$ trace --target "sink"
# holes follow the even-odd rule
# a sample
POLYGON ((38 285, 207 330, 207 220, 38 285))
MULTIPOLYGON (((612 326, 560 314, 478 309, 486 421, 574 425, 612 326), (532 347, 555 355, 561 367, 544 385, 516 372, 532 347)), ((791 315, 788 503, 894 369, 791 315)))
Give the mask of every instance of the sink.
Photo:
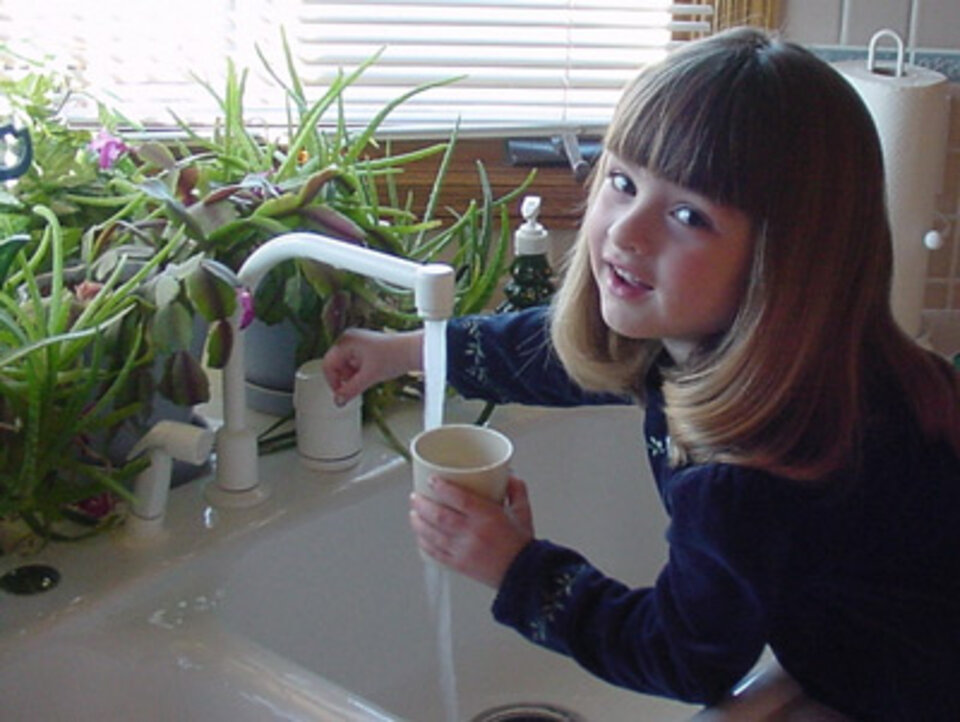
MULTIPOLYGON (((307 520, 246 550, 222 581, 219 615, 224 625, 338 684, 346 686, 388 710, 410 720, 443 720, 445 692, 441 684, 444 643, 425 580, 424 563, 413 543, 407 520, 410 471, 406 465, 393 468, 380 482, 382 489, 325 517, 307 520)), ((512 420, 509 433, 516 443, 515 474, 529 480, 539 534, 573 544, 610 571, 637 582, 653 578, 665 559, 664 520, 651 481, 636 474, 643 465, 637 410, 614 409, 553 413, 549 424, 540 416, 512 420), (573 452, 557 459, 557 447, 573 452)), ((489 609, 494 592, 463 577, 449 576, 452 617, 451 645, 460 719, 469 719, 488 708, 514 703, 539 701, 574 711, 587 720, 688 720, 698 708, 623 691, 592 678, 568 659, 536 647, 492 620, 489 609)))
MULTIPOLYGON (((749 684, 725 704, 710 710, 621 690, 593 678, 568 659, 537 648, 491 619, 492 591, 472 581, 443 573, 449 590, 450 636, 437 633, 442 621, 407 521, 411 474, 409 464, 368 427, 361 463, 352 470, 329 474, 308 470, 291 451, 259 458, 260 476, 273 490, 267 502, 250 509, 215 509, 205 499, 205 479, 172 490, 164 539, 135 543, 118 531, 77 544, 51 544, 31 559, 0 558, 0 574, 23 562, 50 564, 63 576, 55 589, 29 598, 0 593, 0 694, 4 721, 68 720, 74 721, 301 720, 444 722, 456 703, 457 719, 470 720, 493 708, 512 705, 544 705, 602 722, 691 720, 776 719, 775 715, 750 715, 751 689, 777 689, 760 695, 770 711, 801 694, 795 683, 749 684), (457 684, 441 683, 452 674, 457 684)), ((530 485, 538 534, 581 550, 597 565, 631 584, 651 583, 665 559, 665 517, 643 458, 640 410, 623 406, 562 410, 499 406, 491 423, 514 439, 514 471, 530 485)), ((411 406, 393 414, 390 425, 400 439, 410 439, 420 427, 420 408, 411 406)), ((475 419, 480 406, 457 400, 447 405, 450 422, 475 419)), ((777 669, 768 659, 763 669, 777 669)))

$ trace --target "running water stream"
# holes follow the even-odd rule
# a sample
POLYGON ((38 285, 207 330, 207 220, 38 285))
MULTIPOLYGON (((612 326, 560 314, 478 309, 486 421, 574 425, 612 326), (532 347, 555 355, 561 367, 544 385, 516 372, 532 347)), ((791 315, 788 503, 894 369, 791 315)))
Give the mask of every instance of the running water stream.
MULTIPOLYGON (((448 571, 432 561, 424 560, 425 588, 436 628, 439 671, 439 681, 446 722, 457 722, 459 718, 459 708, 453 652, 452 621, 452 611, 450 599, 450 583, 448 571)), ((443 421, 444 399, 446 376, 446 321, 424 320, 424 429, 430 429, 441 425, 443 421)))
POLYGON ((423 353, 424 375, 424 429, 430 429, 441 425, 443 421, 444 397, 446 378, 446 320, 424 320, 424 344, 423 353))

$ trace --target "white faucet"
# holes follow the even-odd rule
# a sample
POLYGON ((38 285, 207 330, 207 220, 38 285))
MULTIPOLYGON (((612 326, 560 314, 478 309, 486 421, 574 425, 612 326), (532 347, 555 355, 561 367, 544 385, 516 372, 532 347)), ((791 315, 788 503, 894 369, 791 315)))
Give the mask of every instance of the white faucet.
POLYGON ((181 422, 162 420, 153 425, 149 432, 130 449, 127 459, 132 459, 142 454, 148 454, 151 464, 136 477, 134 488, 134 499, 125 527, 128 538, 143 540, 159 538, 163 532, 163 525, 171 482, 172 460, 178 460, 197 465, 206 461, 213 447, 215 435, 209 429, 181 422))
MULTIPOLYGON (((239 269, 239 281, 252 292, 270 269, 282 261, 301 258, 325 263, 347 271, 375 278, 412 291, 419 316, 426 320, 446 320, 452 315, 455 293, 455 280, 453 269, 445 264, 421 264, 347 242, 308 232, 292 232, 274 238, 256 250, 239 269)), ((206 487, 208 499, 218 506, 239 507, 252 506, 265 499, 269 492, 259 483, 256 434, 246 425, 246 405, 244 335, 238 330, 239 308, 231 321, 235 332, 231 354, 222 374, 223 425, 216 434, 217 464, 215 482, 206 487)))

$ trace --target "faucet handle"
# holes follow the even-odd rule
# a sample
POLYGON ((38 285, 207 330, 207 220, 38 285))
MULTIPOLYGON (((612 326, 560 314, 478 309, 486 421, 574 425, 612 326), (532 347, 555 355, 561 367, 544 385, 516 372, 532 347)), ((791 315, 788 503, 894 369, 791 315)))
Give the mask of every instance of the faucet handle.
POLYGON ((129 451, 128 458, 132 459, 144 453, 150 454, 150 465, 137 476, 134 485, 134 500, 127 522, 128 537, 142 539, 156 537, 161 533, 165 515, 171 480, 172 460, 175 459, 193 464, 202 464, 211 453, 215 437, 213 431, 207 428, 181 422, 165 420, 156 423, 129 451))
POLYGON ((212 450, 214 441, 214 432, 207 428, 186 423, 167 420, 160 420, 128 451, 128 459, 132 459, 146 451, 157 449, 161 450, 173 459, 196 465, 204 463, 212 450))

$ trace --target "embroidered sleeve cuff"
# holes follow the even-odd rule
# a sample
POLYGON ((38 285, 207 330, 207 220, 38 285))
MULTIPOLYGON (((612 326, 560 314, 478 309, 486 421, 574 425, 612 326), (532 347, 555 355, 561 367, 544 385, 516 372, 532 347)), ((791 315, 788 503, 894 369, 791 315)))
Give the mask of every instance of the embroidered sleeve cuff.
POLYGON ((523 549, 507 571, 493 605, 493 615, 498 622, 511 627, 534 643, 565 654, 570 653, 564 630, 565 614, 579 579, 594 570, 583 557, 573 551, 544 540, 534 540, 523 549))

